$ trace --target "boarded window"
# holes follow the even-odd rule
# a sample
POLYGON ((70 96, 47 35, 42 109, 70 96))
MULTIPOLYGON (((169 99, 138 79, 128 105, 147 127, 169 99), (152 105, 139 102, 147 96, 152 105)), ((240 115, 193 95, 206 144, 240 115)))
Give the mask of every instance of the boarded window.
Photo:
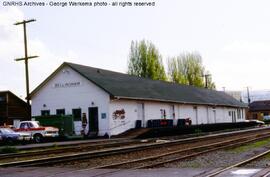
POLYGON ((65 109, 57 109, 56 111, 56 115, 65 115, 65 109))
POLYGON ((41 116, 45 116, 50 115, 50 110, 41 110, 41 116))
POLYGON ((76 121, 81 121, 81 109, 72 109, 72 114, 75 122, 76 121))

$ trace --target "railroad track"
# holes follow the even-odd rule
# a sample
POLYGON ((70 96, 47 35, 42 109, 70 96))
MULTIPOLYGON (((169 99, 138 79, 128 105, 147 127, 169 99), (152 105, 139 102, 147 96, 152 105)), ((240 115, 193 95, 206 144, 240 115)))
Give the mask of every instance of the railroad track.
MULTIPOLYGON (((24 160, 12 162, 2 163, 0 163, 0 167, 19 166, 36 166, 53 165, 57 163, 71 161, 75 161, 87 159, 92 158, 102 157, 112 155, 120 154, 124 153, 133 152, 150 149, 167 146, 172 145, 178 145, 184 143, 191 142, 195 140, 197 141, 201 140, 205 140, 213 138, 223 136, 221 135, 210 135, 212 136, 194 138, 190 138, 183 140, 176 140, 168 142, 155 143, 145 144, 136 145, 124 147, 119 147, 108 149, 99 150, 95 150, 90 152, 83 152, 75 153, 64 155, 60 155, 52 157, 48 157, 35 159, 24 160)), ((268 134, 266 130, 266 133, 262 134, 262 138, 266 138, 266 137, 269 133, 268 134)), ((226 136, 230 136, 233 134, 238 135, 238 133, 234 132, 235 133, 224 135, 226 136)), ((245 138, 250 138, 253 136, 249 136, 245 138)), ((258 140, 258 136, 252 135, 257 138, 258 140)))
MULTIPOLYGON (((43 150, 35 150, 18 153, 12 153, 4 154, 0 154, 0 161, 5 159, 12 158, 16 158, 33 156, 42 155, 54 154, 66 152, 87 151, 99 149, 103 148, 107 148, 121 146, 144 143, 139 140, 121 140, 121 141, 94 143, 93 142, 80 144, 74 145, 67 145, 63 147, 59 147, 55 146, 56 147, 50 147, 49 149, 43 150)), ((152 140, 148 141, 151 142, 151 141, 152 140)))
MULTIPOLYGON (((89 168, 82 169, 65 172, 61 172, 56 175, 63 174, 70 174, 78 172, 85 171, 93 169, 115 169, 106 172, 97 174, 95 177, 102 176, 109 174, 115 174, 125 169, 133 169, 152 168, 161 166, 165 164, 177 161, 182 160, 210 152, 226 148, 230 148, 253 142, 258 141, 262 139, 269 138, 270 136, 265 134, 259 137, 257 136, 248 136, 244 138, 234 138, 234 139, 210 144, 201 146, 198 146, 186 149, 183 149, 176 151, 165 153, 159 155, 153 156, 122 162, 106 165, 89 168), (166 157, 165 160, 161 158, 166 157)), ((269 153, 270 153, 270 149, 269 151, 263 153, 245 161, 237 164, 233 166, 228 167, 222 170, 216 171, 212 174, 208 174, 208 177, 212 177, 234 167, 243 165, 251 161, 259 158, 269 153)), ((50 177, 56 176, 54 175, 50 175, 50 177)))
MULTIPOLYGON (((5 162, 12 164, 14 164, 13 163, 9 161, 5 161, 5 159, 17 159, 17 162, 20 158, 29 159, 29 162, 30 161, 29 157, 33 157, 38 158, 38 157, 43 158, 42 156, 50 156, 53 154, 61 154, 74 153, 71 157, 76 157, 76 155, 80 156, 80 152, 76 154, 76 152, 94 151, 100 149, 112 148, 133 145, 137 145, 141 144, 144 146, 154 147, 158 147, 162 146, 162 143, 156 143, 154 142, 158 139, 152 138, 154 139, 149 139, 145 141, 137 140, 124 139, 118 140, 107 142, 109 141, 94 143, 93 145, 93 142, 80 144, 78 145, 66 145, 63 147, 55 147, 55 149, 37 150, 24 152, 22 153, 4 154, 0 154, 0 167, 3 166, 8 166, 5 162)), ((240 132, 233 132, 217 134, 210 135, 199 137, 174 140, 169 140, 169 142, 164 142, 164 144, 169 145, 185 143, 201 140, 207 140, 212 138, 225 137, 229 137, 227 136, 242 134, 242 132, 246 133, 255 132, 268 132, 270 128, 268 128, 263 129, 247 130, 240 132)), ((65 156, 66 158, 69 156, 65 156)), ((173 137, 176 138, 178 137, 173 137)))
POLYGON ((133 169, 152 168, 162 166, 167 163, 171 163, 173 162, 182 160, 200 155, 214 151, 222 149, 234 147, 260 140, 270 137, 270 135, 266 134, 264 135, 259 137, 255 136, 250 136, 243 138, 237 138, 230 140, 214 143, 206 145, 198 146, 190 148, 178 150, 153 156, 141 158, 123 162, 112 164, 94 167, 99 169, 102 168, 128 168, 133 169))
MULTIPOLYGON (((171 155, 175 156, 175 154, 184 153, 186 156, 179 158, 167 159, 167 160, 152 164, 140 165, 135 165, 134 169, 135 168, 152 168, 159 165, 194 156, 204 153, 220 149, 226 147, 230 147, 251 142, 254 141, 265 138, 270 137, 269 133, 266 133, 259 136, 257 135, 250 135, 245 137, 239 138, 235 138, 232 140, 223 141, 206 145, 194 147, 188 149, 184 149, 177 151, 165 153, 161 154, 157 156, 153 156, 135 160, 129 161, 113 164, 94 167, 97 168, 114 168, 124 165, 135 163, 139 163, 147 161, 152 161, 152 160, 164 157, 171 155), (190 155, 186 155, 187 153, 191 153, 190 155), (230 143, 234 143, 233 145, 230 143)), ((75 154, 44 158, 40 159, 34 159, 14 162, 4 163, 0 164, 0 167, 17 166, 23 167, 26 166, 36 166, 53 165, 57 163, 71 161, 75 161, 87 159, 92 158, 105 157, 103 156, 113 155, 131 152, 135 152, 139 150, 144 150, 149 149, 155 147, 160 147, 166 145, 166 143, 160 143, 147 146, 135 146, 120 148, 114 148, 110 150, 105 150, 95 151, 83 153, 77 153, 75 154)))
MULTIPOLYGON (((206 177, 213 177, 230 170, 233 168, 239 167, 252 162, 267 155, 268 154, 270 154, 270 150, 267 150, 250 158, 237 163, 229 166, 225 168, 219 170, 206 175, 206 177)), ((266 177, 270 175, 270 172, 268 172, 264 174, 261 176, 266 177)))

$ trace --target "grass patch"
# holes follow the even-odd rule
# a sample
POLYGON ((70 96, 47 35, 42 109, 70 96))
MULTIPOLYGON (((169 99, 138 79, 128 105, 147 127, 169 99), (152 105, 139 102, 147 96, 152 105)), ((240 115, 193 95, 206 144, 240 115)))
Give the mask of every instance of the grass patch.
POLYGON ((186 168, 200 168, 201 166, 201 164, 195 161, 188 161, 190 162, 186 162, 185 165, 186 168))
POLYGON ((196 134, 201 134, 202 132, 202 130, 200 129, 195 129, 194 132, 196 134))
POLYGON ((270 159, 270 154, 268 154, 263 158, 270 159))
POLYGON ((0 153, 4 154, 9 153, 17 153, 19 150, 17 148, 8 146, 6 146, 0 149, 0 153))
POLYGON ((59 148, 58 144, 54 143, 52 146, 52 149, 58 149, 59 148))
POLYGON ((245 145, 235 148, 228 150, 228 151, 236 153, 239 153, 251 150, 252 149, 262 147, 270 144, 270 138, 267 138, 267 139, 259 141, 249 144, 245 145))

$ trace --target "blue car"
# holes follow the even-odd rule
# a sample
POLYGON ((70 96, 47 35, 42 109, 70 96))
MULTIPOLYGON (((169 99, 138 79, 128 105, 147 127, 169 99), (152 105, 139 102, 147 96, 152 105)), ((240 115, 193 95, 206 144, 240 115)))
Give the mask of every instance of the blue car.
POLYGON ((12 129, 8 128, 0 128, 0 141, 4 142, 2 143, 7 143, 9 144, 20 141, 29 141, 30 139, 30 134, 26 133, 18 133, 13 131, 12 129))

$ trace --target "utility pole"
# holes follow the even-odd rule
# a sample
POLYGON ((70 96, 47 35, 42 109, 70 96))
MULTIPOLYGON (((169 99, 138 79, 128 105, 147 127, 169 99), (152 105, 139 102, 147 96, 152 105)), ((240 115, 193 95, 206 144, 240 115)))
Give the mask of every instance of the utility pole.
POLYGON ((250 104, 250 101, 252 100, 250 100, 249 87, 247 87, 247 94, 248 100, 248 104, 250 104))
POLYGON ((208 78, 212 75, 210 74, 204 74, 201 76, 205 78, 205 88, 208 88, 208 78))
POLYGON ((25 68, 26 84, 26 97, 28 106, 30 106, 29 89, 29 80, 28 63, 28 59, 36 58, 39 56, 28 56, 27 45, 27 41, 26 28, 26 24, 32 22, 37 21, 34 19, 30 19, 32 20, 23 20, 22 22, 18 22, 13 25, 21 25, 21 24, 23 25, 24 35, 24 45, 25 57, 23 58, 19 58, 14 60, 16 61, 20 61, 24 60, 25 64, 25 68))

